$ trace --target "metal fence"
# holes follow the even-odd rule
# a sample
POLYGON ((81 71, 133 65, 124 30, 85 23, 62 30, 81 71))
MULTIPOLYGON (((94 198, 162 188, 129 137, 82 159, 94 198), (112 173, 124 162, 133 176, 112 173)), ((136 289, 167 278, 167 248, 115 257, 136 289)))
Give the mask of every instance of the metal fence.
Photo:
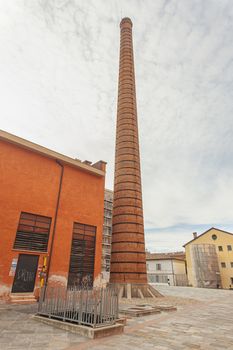
POLYGON ((118 296, 117 289, 112 287, 102 288, 95 288, 91 289, 78 287, 70 287, 66 288, 58 287, 48 287, 47 288, 43 287, 41 291, 38 309, 38 314, 46 317, 58 319, 62 321, 70 322, 93 327, 99 327, 107 325, 114 324, 116 319, 118 318, 118 296))
POLYGON ((149 283, 168 284, 172 286, 188 286, 188 282, 187 275, 185 274, 168 274, 158 273, 160 274, 152 273, 148 273, 148 281, 149 283))

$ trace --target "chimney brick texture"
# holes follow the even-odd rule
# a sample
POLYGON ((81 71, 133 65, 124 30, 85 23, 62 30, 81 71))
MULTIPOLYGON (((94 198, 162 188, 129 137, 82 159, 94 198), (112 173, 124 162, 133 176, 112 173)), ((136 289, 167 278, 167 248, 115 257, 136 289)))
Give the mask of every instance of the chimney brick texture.
POLYGON ((121 31, 119 81, 118 92, 117 122, 116 139, 115 164, 114 191, 113 216, 112 241, 111 266, 110 283, 147 283, 146 261, 144 237, 144 229, 142 199, 140 163, 137 117, 136 96, 134 66, 132 34, 132 21, 128 18, 123 18, 120 24, 121 31))

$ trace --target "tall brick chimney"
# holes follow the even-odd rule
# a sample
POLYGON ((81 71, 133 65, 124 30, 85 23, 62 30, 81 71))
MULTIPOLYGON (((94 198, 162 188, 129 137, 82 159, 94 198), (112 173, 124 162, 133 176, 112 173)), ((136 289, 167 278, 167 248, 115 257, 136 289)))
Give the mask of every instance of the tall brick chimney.
POLYGON ((132 22, 130 18, 123 18, 120 24, 121 31, 120 50, 120 59, 118 93, 117 119, 116 138, 115 161, 114 196, 113 209, 112 243, 111 262, 110 283, 119 284, 127 284, 126 288, 122 289, 121 294, 131 298, 132 291, 136 289, 132 285, 140 284, 146 287, 135 293, 140 297, 143 295, 150 296, 147 292, 148 287, 147 282, 146 260, 144 238, 144 228, 142 198, 139 145, 137 115, 134 64, 132 34, 132 22))

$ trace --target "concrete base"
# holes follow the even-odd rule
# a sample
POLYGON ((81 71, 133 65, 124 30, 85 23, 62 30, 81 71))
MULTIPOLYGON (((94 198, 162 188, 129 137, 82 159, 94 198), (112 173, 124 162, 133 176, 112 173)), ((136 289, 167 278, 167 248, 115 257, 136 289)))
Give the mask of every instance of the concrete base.
POLYGON ((166 305, 158 305, 158 308, 162 311, 166 312, 170 312, 177 311, 177 308, 176 307, 171 305, 172 306, 166 305))
POLYGON ((142 299, 147 298, 153 298, 162 297, 164 296, 160 293, 150 285, 148 284, 140 284, 122 283, 115 284, 110 284, 118 289, 118 293, 119 299, 124 298, 129 299, 134 298, 138 298, 142 299))
POLYGON ((44 323, 51 326, 65 330, 70 332, 79 334, 86 337, 93 339, 105 337, 109 336, 114 335, 122 334, 124 330, 124 324, 118 323, 117 323, 113 325, 105 326, 97 328, 92 328, 87 326, 75 324, 70 323, 57 320, 44 317, 38 315, 34 315, 33 318, 37 321, 44 323))
POLYGON ((132 317, 138 317, 145 316, 153 314, 157 314, 161 313, 161 311, 158 307, 154 307, 149 305, 147 306, 136 306, 124 307, 120 307, 120 311, 119 309, 120 314, 121 314, 132 317))
POLYGON ((124 304, 120 305, 119 313, 122 315, 128 316, 131 317, 138 317, 145 316, 153 314, 158 314, 162 312, 167 312, 176 311, 177 309, 176 307, 167 305, 158 305, 154 306, 149 304, 140 305, 124 304))
POLYGON ((127 325, 127 317, 121 317, 117 319, 116 322, 117 324, 121 324, 125 326, 127 325))

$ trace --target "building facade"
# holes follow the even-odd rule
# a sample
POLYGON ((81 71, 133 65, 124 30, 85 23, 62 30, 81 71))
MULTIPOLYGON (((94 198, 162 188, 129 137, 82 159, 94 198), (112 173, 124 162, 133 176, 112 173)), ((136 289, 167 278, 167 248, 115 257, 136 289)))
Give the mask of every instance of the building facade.
POLYGON ((104 224, 103 228, 102 249, 102 275, 103 283, 105 282, 109 282, 110 274, 111 249, 112 227, 112 220, 113 198, 113 191, 106 189, 105 188, 104 201, 104 224))
POLYGON ((168 284, 172 286, 187 286, 187 279, 185 258, 185 254, 182 252, 177 252, 173 253, 147 253, 146 260, 147 264, 147 268, 148 282, 154 284, 168 284))
POLYGON ((233 234, 216 228, 211 228, 198 236, 194 232, 194 238, 184 245, 186 253, 187 269, 189 284, 194 287, 213 288, 220 288, 229 289, 233 288, 233 234))
POLYGON ((0 216, 1 229, 0 242, 0 296, 8 298, 11 293, 19 293, 24 292, 37 294, 39 287, 46 282, 57 285, 79 285, 83 283, 97 283, 101 275, 102 238, 105 170, 105 162, 100 161, 92 165, 88 162, 83 162, 65 156, 0 130, 0 178, 1 188, 0 203, 1 207, 0 216))

